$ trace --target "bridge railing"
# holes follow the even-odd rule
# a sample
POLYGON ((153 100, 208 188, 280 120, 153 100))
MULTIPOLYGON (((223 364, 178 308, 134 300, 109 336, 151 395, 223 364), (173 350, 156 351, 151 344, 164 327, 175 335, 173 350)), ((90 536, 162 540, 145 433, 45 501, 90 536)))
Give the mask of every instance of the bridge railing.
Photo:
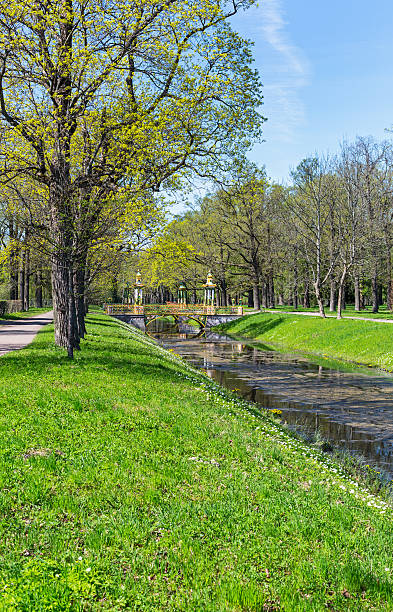
POLYGON ((207 308, 211 309, 215 307, 207 307, 202 304, 198 304, 190 305, 175 303, 168 302, 165 304, 147 304, 144 306, 145 314, 176 314, 180 315, 195 314, 202 314, 207 313, 207 308))
POLYGON ((199 304, 190 305, 174 303, 168 303, 166 304, 147 304, 143 305, 129 304, 104 304, 106 314, 110 315, 115 314, 153 315, 177 315, 181 316, 194 315, 214 315, 225 314, 238 316, 243 314, 243 306, 224 307, 210 306, 199 304))
POLYGON ((104 304, 104 309, 106 314, 110 315, 115 314, 137 314, 144 315, 144 305, 126 304, 104 304))

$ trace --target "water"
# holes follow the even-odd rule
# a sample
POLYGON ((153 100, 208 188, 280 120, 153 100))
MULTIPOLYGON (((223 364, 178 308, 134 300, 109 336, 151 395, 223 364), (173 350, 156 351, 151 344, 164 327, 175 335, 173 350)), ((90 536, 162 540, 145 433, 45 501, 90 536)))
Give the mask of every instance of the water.
POLYGON ((323 438, 330 440, 335 446, 365 457, 368 463, 381 469, 393 479, 393 376, 379 371, 320 360, 314 361, 297 354, 283 353, 250 341, 240 341, 208 332, 198 337, 198 330, 190 326, 182 328, 182 332, 158 320, 149 333, 155 337, 167 348, 171 348, 193 365, 206 371, 210 377, 225 387, 236 390, 244 397, 268 409, 281 411, 281 419, 290 426, 309 431, 319 431, 323 438))

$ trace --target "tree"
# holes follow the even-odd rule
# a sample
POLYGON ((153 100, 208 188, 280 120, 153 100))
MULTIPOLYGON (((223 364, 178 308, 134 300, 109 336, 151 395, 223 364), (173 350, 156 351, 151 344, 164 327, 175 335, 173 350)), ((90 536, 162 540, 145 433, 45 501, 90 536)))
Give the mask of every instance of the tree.
POLYGON ((353 189, 356 189, 365 209, 365 233, 366 249, 368 253, 368 262, 370 267, 372 296, 372 313, 378 312, 380 302, 379 295, 378 281, 380 275, 381 255, 383 248, 383 220, 385 213, 381 205, 384 200, 383 185, 389 173, 389 146, 387 142, 379 143, 370 138, 358 138, 349 149, 348 153, 354 166, 353 179, 353 189))
POLYGON ((320 316, 325 317, 324 308, 321 289, 332 273, 338 254, 337 243, 334 250, 329 253, 326 248, 329 226, 336 203, 336 199, 331 197, 331 188, 332 178, 328 171, 328 166, 325 160, 316 157, 303 160, 292 174, 294 182, 294 187, 290 196, 287 201, 288 210, 292 213, 292 217, 296 223, 298 232, 301 237, 304 253, 309 269, 312 273, 314 290, 319 309, 320 316))
MULTIPOLYGON (((339 283, 339 291, 337 309, 337 318, 342 318, 342 305, 344 286, 347 274, 360 262, 366 215, 363 199, 361 197, 358 180, 358 169, 356 161, 353 156, 353 149, 344 142, 341 149, 341 155, 336 161, 336 168, 337 174, 343 194, 340 205, 337 209, 340 227, 340 246, 339 259, 341 263, 341 271, 339 283)), ((356 270, 355 291, 355 310, 360 310, 359 281, 358 274, 356 270)))
POLYGON ((171 223, 165 232, 157 238, 141 258, 141 265, 143 272, 143 276, 148 282, 151 287, 158 287, 164 285, 174 291, 179 284, 179 282, 185 279, 189 267, 195 260, 195 252, 193 247, 188 241, 183 239, 174 229, 175 229, 171 223))
POLYGON ((252 166, 242 169, 234 179, 232 184, 228 186, 222 186, 215 197, 214 206, 225 231, 220 233, 219 240, 228 250, 231 256, 232 267, 237 269, 237 274, 246 276, 251 282, 253 293, 253 302, 256 309, 260 309, 260 290, 262 282, 262 244, 268 235, 266 224, 267 218, 265 210, 267 183, 264 171, 260 171, 252 166))
POLYGON ((4 181, 22 177, 34 182, 37 193, 47 204, 48 243, 50 243, 56 343, 67 348, 70 357, 84 333, 84 286, 89 249, 123 213, 119 193, 126 193, 128 199, 147 191, 157 190, 173 177, 192 170, 204 177, 213 173, 212 165, 222 164, 226 159, 240 156, 260 130, 261 120, 256 110, 261 101, 260 84, 256 73, 250 67, 251 57, 248 45, 224 23, 228 18, 249 4, 248 0, 235 0, 227 3, 216 0, 200 0, 190 3, 173 0, 123 3, 117 0, 105 5, 87 1, 31 2, 1 2, 0 112, 3 122, 3 138, 0 142, 4 181))

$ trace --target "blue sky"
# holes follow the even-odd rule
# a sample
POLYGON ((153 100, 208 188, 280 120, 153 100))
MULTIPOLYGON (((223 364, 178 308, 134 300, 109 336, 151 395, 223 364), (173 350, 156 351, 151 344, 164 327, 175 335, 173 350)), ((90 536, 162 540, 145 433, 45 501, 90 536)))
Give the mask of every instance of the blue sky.
POLYGON ((296 166, 301 159, 314 153, 335 153, 343 139, 352 140, 358 135, 366 136, 371 135, 377 139, 392 138, 384 131, 393 124, 393 0, 375 0, 371 2, 364 0, 260 0, 260 5, 238 15, 233 21, 233 27, 244 36, 253 40, 255 63, 263 81, 265 101, 262 112, 268 119, 264 126, 265 142, 255 146, 250 157, 261 165, 265 165, 269 176, 276 181, 287 181, 289 169, 296 166))

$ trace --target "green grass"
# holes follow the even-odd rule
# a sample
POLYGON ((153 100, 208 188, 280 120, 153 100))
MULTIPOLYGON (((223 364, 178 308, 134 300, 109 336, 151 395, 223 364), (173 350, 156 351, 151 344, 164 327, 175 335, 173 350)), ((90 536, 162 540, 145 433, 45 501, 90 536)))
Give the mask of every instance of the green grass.
POLYGON ((0 610, 136 610, 180 610, 208 612, 282 610, 393 610, 392 508, 344 475, 333 462, 289 435, 267 415, 256 416, 247 403, 216 385, 144 336, 103 315, 91 314, 84 348, 71 363, 53 344, 51 328, 46 328, 28 348, 0 358, 0 560, 0 610))
POLYGON ((51 307, 35 308, 29 308, 28 311, 17 312, 0 316, 0 325, 2 320, 18 320, 18 319, 30 317, 51 311, 51 307))
MULTIPOLYGON (((354 305, 348 305, 342 312, 342 317, 360 317, 380 319, 386 319, 393 320, 393 313, 384 306, 381 306, 378 313, 371 313, 371 306, 368 306, 360 311, 355 311, 354 305)), ((278 312, 284 311, 285 312, 305 312, 318 313, 318 307, 305 308, 300 306, 297 310, 292 306, 277 306, 273 309, 278 312)), ((337 310, 331 312, 328 307, 324 309, 327 316, 337 316, 337 310)), ((271 308, 266 310, 272 310, 271 308)))
POLYGON ((340 359, 360 364, 381 368, 389 371, 393 371, 393 326, 388 323, 384 324, 365 321, 326 319, 276 313, 260 313, 246 316, 227 324, 221 325, 217 329, 233 335, 256 339, 285 349, 296 350, 335 359, 340 359))

